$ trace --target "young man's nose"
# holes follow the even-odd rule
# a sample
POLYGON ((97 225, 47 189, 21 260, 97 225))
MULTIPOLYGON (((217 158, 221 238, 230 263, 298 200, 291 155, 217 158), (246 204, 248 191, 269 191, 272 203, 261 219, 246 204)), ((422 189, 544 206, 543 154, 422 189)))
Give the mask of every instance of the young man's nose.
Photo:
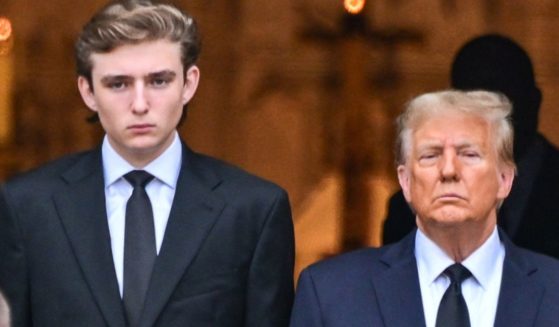
POLYGON ((140 83, 136 83, 134 87, 134 91, 131 105, 133 112, 140 114, 147 112, 149 108, 149 102, 144 85, 140 83))

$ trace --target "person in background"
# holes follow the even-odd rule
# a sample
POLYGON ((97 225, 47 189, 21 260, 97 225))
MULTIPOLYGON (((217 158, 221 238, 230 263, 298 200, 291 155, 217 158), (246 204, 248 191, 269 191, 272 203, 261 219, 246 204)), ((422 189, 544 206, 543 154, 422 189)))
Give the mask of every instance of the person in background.
POLYGON ((104 326, 125 327, 171 326, 283 327, 288 324, 293 297, 294 238, 290 207, 286 192, 278 186, 225 163, 193 151, 180 139, 177 129, 198 86, 200 71, 196 63, 200 49, 200 39, 194 18, 172 5, 143 1, 113 1, 95 14, 82 30, 76 43, 77 85, 84 102, 105 130, 105 137, 98 148, 67 156, 6 182, 0 193, 0 286, 10 301, 14 326, 104 326))
POLYGON ((515 174, 513 151, 513 133, 510 121, 511 105, 505 96, 492 92, 447 90, 422 95, 412 100, 398 120, 397 161, 398 178, 405 198, 416 214, 418 227, 400 241, 383 247, 357 250, 312 265, 304 270, 299 279, 291 321, 291 327, 346 326, 482 327, 559 326, 559 260, 517 247, 497 225, 497 210, 510 192, 515 174))
MULTIPOLYGON (((537 131, 539 114, 542 97, 535 80, 532 64, 527 52, 511 39, 501 35, 491 34, 476 37, 465 44, 458 52, 452 65, 451 78, 452 87, 463 90, 471 90, 482 89, 500 92, 507 96, 513 105, 512 119, 514 128, 514 155, 518 170, 511 193, 498 212, 498 224, 517 245, 542 253, 559 258, 559 190, 559 150, 537 131)), ((416 227, 416 217, 406 202, 402 192, 398 191, 390 199, 383 232, 383 239, 385 244, 396 242, 416 227)))

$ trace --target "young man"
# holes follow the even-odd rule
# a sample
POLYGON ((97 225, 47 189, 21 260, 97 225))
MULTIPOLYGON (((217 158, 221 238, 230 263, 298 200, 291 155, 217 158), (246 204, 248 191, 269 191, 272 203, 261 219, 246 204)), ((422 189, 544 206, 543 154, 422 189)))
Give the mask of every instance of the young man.
POLYGON ((365 249, 343 255, 312 266, 301 273, 291 323, 292 327, 337 326, 423 326, 432 327, 537 326, 559 326, 559 261, 515 246, 497 226, 497 209, 510 192, 515 172, 512 129, 509 119, 511 105, 503 95, 484 91, 442 91, 423 95, 413 99, 399 120, 397 172, 404 196, 415 212, 418 229, 399 242, 377 249, 365 249))
POLYGON ((68 156, 7 182, 0 195, 0 284, 11 303, 14 326, 287 326, 293 294, 294 240, 290 209, 286 193, 278 187, 217 160, 193 152, 180 140, 176 128, 185 113, 185 107, 195 93, 200 75, 196 62, 199 51, 199 37, 194 19, 173 6, 142 1, 118 1, 105 7, 85 26, 76 44, 79 90, 87 107, 93 111, 106 132, 102 145, 92 151, 68 156))

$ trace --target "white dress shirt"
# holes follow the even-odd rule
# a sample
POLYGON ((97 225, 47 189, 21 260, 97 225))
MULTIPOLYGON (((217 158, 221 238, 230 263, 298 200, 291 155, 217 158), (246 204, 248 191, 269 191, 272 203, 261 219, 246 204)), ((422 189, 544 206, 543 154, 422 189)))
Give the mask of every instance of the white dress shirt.
MULTIPOLYGON (((462 282, 462 291, 468 310, 472 327, 489 327, 494 325, 502 274, 505 251, 504 247, 498 235, 496 227, 489 238, 474 252, 461 263, 472 273, 472 277, 462 282)), ((415 240, 415 255, 417 263, 421 293, 426 324, 427 327, 434 327, 440 302, 446 290, 450 283, 450 279, 443 273, 446 268, 455 263, 442 249, 418 229, 415 240)))
MULTIPOLYGON (((123 293, 123 268, 125 217, 126 204, 132 193, 133 188, 122 176, 136 169, 124 159, 114 150, 105 135, 102 146, 102 158, 104 173, 105 194, 107 215, 111 242, 111 246, 115 269, 121 297, 123 293)), ((145 188, 151 202, 154 218, 156 249, 159 254, 171 208, 182 161, 182 145, 176 131, 174 139, 168 149, 145 167, 141 168, 155 177, 145 188)))

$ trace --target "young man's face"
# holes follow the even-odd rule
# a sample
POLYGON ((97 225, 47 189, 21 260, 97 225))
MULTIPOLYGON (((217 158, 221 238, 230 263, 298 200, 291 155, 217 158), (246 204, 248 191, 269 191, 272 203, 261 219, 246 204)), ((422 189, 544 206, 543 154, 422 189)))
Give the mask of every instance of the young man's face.
POLYGON ((192 97, 196 90, 199 78, 199 69, 195 66, 190 67, 184 78, 181 60, 180 45, 166 40, 160 40, 132 45, 123 45, 108 53, 92 53, 92 89, 85 77, 78 77, 78 86, 85 103, 92 111, 96 112, 112 146, 120 155, 136 167, 143 167, 162 153, 172 142, 175 130, 183 111, 183 107, 192 97))

